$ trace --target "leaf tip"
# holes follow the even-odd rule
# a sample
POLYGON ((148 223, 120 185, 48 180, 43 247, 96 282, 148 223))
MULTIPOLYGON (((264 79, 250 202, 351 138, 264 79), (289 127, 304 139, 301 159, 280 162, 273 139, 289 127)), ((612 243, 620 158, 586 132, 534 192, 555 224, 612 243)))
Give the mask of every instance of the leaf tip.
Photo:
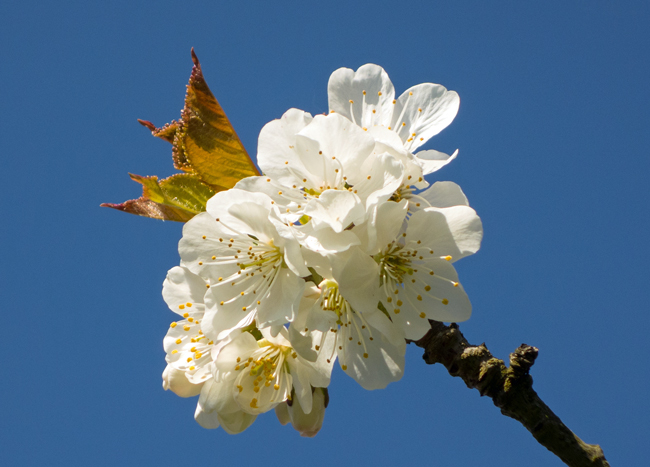
POLYGON ((192 60, 195 66, 199 67, 200 65, 198 58, 195 52, 193 47, 192 46, 191 51, 192 60))
POLYGON ((125 203, 116 204, 114 203, 103 203, 99 205, 101 206, 99 207, 106 207, 124 211, 124 205, 125 203))
POLYGON ((149 121, 144 120, 140 119, 137 119, 138 123, 139 123, 147 128, 151 131, 154 132, 157 130, 154 124, 149 121))

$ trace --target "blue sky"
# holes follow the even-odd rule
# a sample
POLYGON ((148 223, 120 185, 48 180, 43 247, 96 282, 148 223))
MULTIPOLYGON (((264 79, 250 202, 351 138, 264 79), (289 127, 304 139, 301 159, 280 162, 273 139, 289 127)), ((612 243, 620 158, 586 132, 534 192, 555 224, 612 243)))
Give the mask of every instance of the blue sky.
POLYGON ((0 449, 4 465, 180 465, 191 460, 219 466, 261 460, 270 465, 391 465, 395 464, 537 466, 563 465, 518 424, 438 366, 425 366, 418 348, 408 348, 405 378, 382 391, 366 392, 337 368, 330 388, 331 402, 322 432, 307 441, 268 414, 239 436, 201 429, 192 418, 195 402, 162 390, 160 375, 165 365, 162 339, 173 316, 159 293, 167 270, 177 264, 181 225, 140 218, 98 207, 101 202, 120 202, 140 195, 127 173, 164 176, 173 173, 169 144, 152 138, 135 120, 142 117, 159 125, 178 117, 191 67, 190 48, 195 48, 210 86, 252 156, 261 127, 293 106, 316 114, 327 111, 326 83, 333 70, 373 62, 385 67, 399 93, 417 82, 437 82, 460 93, 461 105, 456 121, 426 146, 450 153, 459 147, 459 157, 431 179, 458 182, 483 220, 485 233, 481 252, 456 264, 475 309, 472 319, 460 327, 471 343, 483 343, 502 359, 523 342, 541 348, 533 370, 534 386, 544 401, 586 442, 601 444, 611 465, 639 465, 647 458, 648 384, 645 353, 650 328, 649 246, 650 119, 648 3, 639 1, 347 2, 212 2, 5 2, 0 5, 0 124, 3 131, 2 238, 3 376, 0 380, 0 449))

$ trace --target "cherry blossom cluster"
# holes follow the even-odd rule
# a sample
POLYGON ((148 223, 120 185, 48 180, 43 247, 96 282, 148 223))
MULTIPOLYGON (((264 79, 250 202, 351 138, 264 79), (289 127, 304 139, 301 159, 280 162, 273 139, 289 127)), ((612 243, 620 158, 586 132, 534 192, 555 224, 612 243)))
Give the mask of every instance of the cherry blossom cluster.
POLYGON ((295 108, 265 126, 260 133, 257 160, 264 176, 245 178, 232 189, 218 193, 207 202, 206 210, 185 224, 179 247, 181 263, 169 271, 162 292, 168 307, 181 317, 172 323, 164 340, 167 364, 162 385, 183 397, 199 396, 194 419, 205 428, 221 427, 228 433, 241 433, 262 413, 274 409, 282 424, 290 423, 304 436, 314 436, 320 429, 328 399, 327 389, 334 363, 367 390, 380 389, 403 376, 406 339, 419 339, 430 329, 429 320, 456 322, 469 319, 472 307, 452 263, 479 250, 482 234, 482 223, 458 185, 451 182, 427 183, 425 176, 443 167, 458 155, 417 149, 452 122, 459 108, 459 95, 437 84, 417 84, 396 98, 392 83, 381 66, 367 64, 355 71, 343 68, 333 72, 328 85, 330 114, 313 116, 295 108))

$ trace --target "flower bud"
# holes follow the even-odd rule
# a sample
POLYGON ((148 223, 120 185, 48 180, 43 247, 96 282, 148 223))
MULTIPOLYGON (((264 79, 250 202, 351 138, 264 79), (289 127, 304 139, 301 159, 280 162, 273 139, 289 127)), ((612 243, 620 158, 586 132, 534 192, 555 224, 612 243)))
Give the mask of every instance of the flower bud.
POLYGON ((297 398, 294 398, 290 407, 287 403, 287 410, 293 427, 299 432, 302 437, 314 437, 321 428, 324 420, 326 406, 328 405, 329 399, 327 388, 313 388, 313 401, 311 413, 305 414, 302 409, 297 398))

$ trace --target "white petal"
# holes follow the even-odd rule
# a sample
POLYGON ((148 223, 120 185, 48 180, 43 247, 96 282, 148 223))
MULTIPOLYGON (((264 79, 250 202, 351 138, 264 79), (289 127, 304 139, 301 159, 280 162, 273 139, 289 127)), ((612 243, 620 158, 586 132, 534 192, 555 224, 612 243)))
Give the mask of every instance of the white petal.
POLYGON ((292 376, 293 376, 293 386, 296 398, 294 402, 298 401, 306 414, 312 411, 312 388, 310 381, 308 369, 297 359, 289 358, 288 361, 292 376))
POLYGON ((181 265, 188 268, 192 272, 204 278, 211 277, 228 276, 239 269, 236 265, 227 266, 221 265, 209 264, 204 260, 224 250, 226 246, 219 242, 219 238, 228 234, 224 233, 221 225, 215 221, 215 218, 207 212, 203 212, 198 214, 188 221, 183 227, 183 236, 179 243, 179 251, 181 258, 181 265))
POLYGON ((467 206, 455 206, 446 208, 427 208, 412 214, 406 234, 407 241, 414 241, 421 240, 424 246, 433 249, 435 256, 445 256, 450 255, 454 261, 474 253, 480 248, 483 232, 481 220, 473 209, 467 206))
POLYGON ((300 233, 299 242, 310 250, 318 253, 322 255, 331 254, 344 251, 354 245, 360 244, 359 238, 351 231, 347 230, 337 233, 329 226, 314 230, 310 223, 297 229, 300 233))
POLYGON ((223 430, 230 434, 238 434, 246 430, 257 419, 257 415, 250 414, 240 410, 239 411, 230 413, 221 413, 217 412, 217 416, 223 430))
POLYGON ((237 359, 245 360, 245 358, 259 348, 256 339, 249 332, 243 332, 235 336, 231 342, 223 347, 215 362, 218 377, 221 380, 231 381, 237 374, 235 368, 238 363, 237 359))
POLYGON ((402 185, 405 173, 404 165, 399 159, 387 153, 384 153, 372 158, 367 159, 373 163, 368 171, 368 176, 363 180, 354 186, 354 193, 357 193, 360 199, 365 202, 366 209, 373 205, 383 202, 389 199, 396 190, 402 185))
POLYGON ((200 426, 206 429, 215 429, 220 426, 218 418, 216 412, 208 412, 204 411, 202 407, 198 403, 194 415, 195 420, 199 423, 200 426))
POLYGON ((312 121, 311 115, 298 109, 290 109, 283 115, 281 119, 270 122, 261 130, 259 138, 257 159, 262 172, 282 183, 289 186, 299 181, 296 173, 301 174, 307 172, 301 160, 296 151, 296 135, 307 125, 312 121), (293 171, 288 170, 290 167, 293 171))
POLYGON ((190 383, 186 376, 185 372, 176 369, 169 365, 167 365, 163 373, 163 388, 166 390, 170 390, 180 397, 186 398, 198 395, 201 391, 203 384, 194 384, 190 383))
POLYGON ((165 301, 171 310, 176 313, 181 315, 186 312, 192 312, 192 314, 201 313, 204 311, 204 296, 207 289, 206 287, 207 281, 189 271, 188 269, 180 267, 175 267, 170 269, 164 282, 162 294, 165 301))
POLYGON ((454 119, 458 111, 460 100, 456 92, 447 90, 444 86, 430 83, 424 83, 412 87, 402 94, 397 101, 391 123, 392 128, 397 131, 408 150, 413 151, 448 126, 454 119))
POLYGON ((459 185, 453 182, 445 181, 437 182, 427 189, 418 195, 423 198, 433 207, 441 208, 462 205, 469 206, 468 200, 459 185))
POLYGON ((362 65, 356 72, 347 68, 341 68, 335 71, 331 76, 328 83, 328 98, 330 110, 337 112, 361 126, 369 127, 375 125, 389 125, 393 111, 394 88, 387 74, 380 66, 372 64, 362 65))
POLYGON ((422 167, 423 173, 425 175, 435 172, 448 164, 458 156, 458 149, 450 156, 444 153, 434 150, 419 151, 415 156, 416 159, 422 167))
POLYGON ((300 300, 302 297, 305 286, 305 281, 286 268, 282 268, 278 273, 274 283, 269 290, 268 294, 260 302, 257 307, 257 324, 259 328, 291 322, 294 318, 298 311, 300 300))
POLYGON ((401 230, 408 210, 408 203, 405 199, 398 203, 394 202, 387 202, 380 205, 377 212, 375 228, 377 232, 377 244, 379 248, 383 248, 395 239, 401 230))
MULTIPOLYGON (((375 143, 372 137, 347 119, 337 114, 331 114, 327 116, 317 115, 312 122, 300 132, 300 136, 318 143, 317 147, 313 147, 312 151, 318 150, 322 152, 323 162, 318 161, 318 154, 313 154, 309 157, 321 166, 325 161, 327 174, 323 174, 324 180, 336 178, 335 168, 342 168, 344 173, 352 185, 361 180, 363 176, 360 172, 363 163, 373 150, 375 143)), ((315 168, 312 173, 317 173, 315 168)))
POLYGON ((358 196, 351 192, 338 190, 326 190, 316 199, 311 200, 305 208, 304 213, 311 217, 315 229, 325 226, 331 227, 335 232, 340 233, 352 223, 359 223, 363 222, 365 215, 365 209, 358 196))
POLYGON ((351 248, 346 256, 347 261, 342 266, 337 263, 333 263, 334 273, 334 277, 338 283, 341 294, 352 306, 355 311, 362 313, 372 313, 377 310, 377 306, 380 300, 379 277, 379 272, 378 265, 371 256, 365 253, 359 248, 351 248))
MULTIPOLYGON (((389 340, 376 330, 372 331, 372 327, 368 327, 362 332, 367 333, 372 332, 373 340, 369 340, 369 334, 365 336, 365 346, 359 345, 355 342, 351 342, 345 346, 345 372, 358 382, 365 390, 384 389, 391 382, 397 381, 402 378, 404 367, 404 351, 400 348, 395 347, 389 340)), ((343 359, 339 360, 343 367, 343 359)))

